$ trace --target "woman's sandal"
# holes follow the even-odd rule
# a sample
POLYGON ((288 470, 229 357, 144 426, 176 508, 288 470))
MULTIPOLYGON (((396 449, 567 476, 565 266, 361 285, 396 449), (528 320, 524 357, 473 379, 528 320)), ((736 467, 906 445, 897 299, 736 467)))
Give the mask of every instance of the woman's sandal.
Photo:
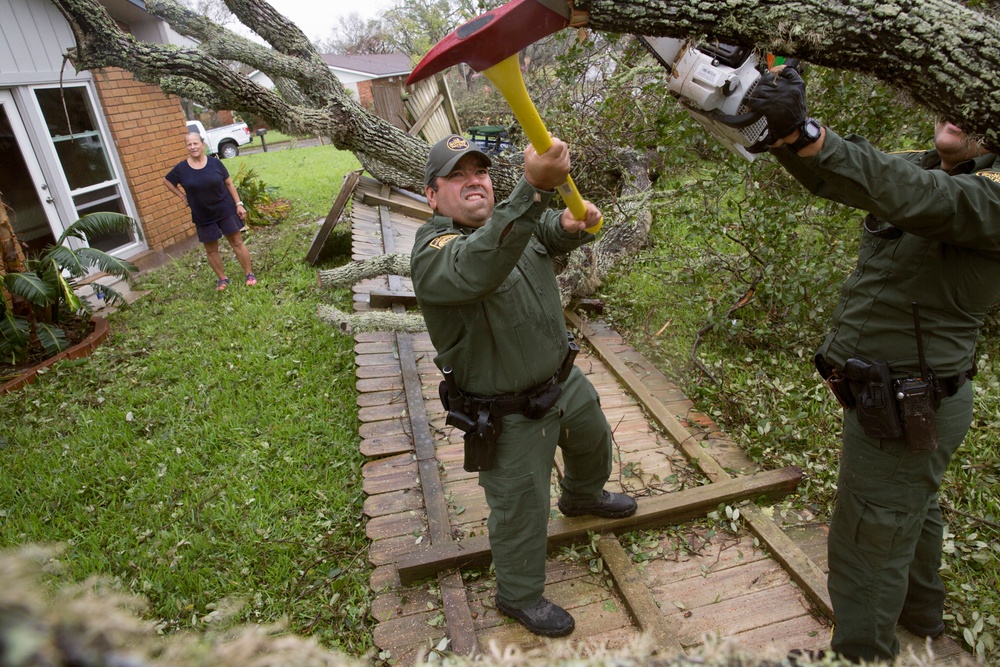
POLYGON ((226 289, 230 282, 227 276, 226 278, 221 278, 217 280, 216 291, 222 291, 226 289))

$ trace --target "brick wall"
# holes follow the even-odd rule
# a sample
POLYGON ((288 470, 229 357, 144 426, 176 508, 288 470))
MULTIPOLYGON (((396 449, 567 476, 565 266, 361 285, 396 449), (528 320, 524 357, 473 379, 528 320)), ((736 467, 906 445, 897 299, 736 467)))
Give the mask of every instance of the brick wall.
POLYGON ((367 109, 372 109, 374 105, 374 102, 371 90, 371 81, 369 80, 357 81, 358 99, 361 106, 367 109))
POLYGON ((133 199, 146 242, 154 250, 167 248, 187 239, 195 233, 187 207, 163 185, 162 179, 173 166, 187 156, 184 144, 186 121, 178 99, 164 94, 158 87, 136 81, 128 71, 114 68, 94 71, 96 86, 117 151, 125 172, 124 176, 133 199))

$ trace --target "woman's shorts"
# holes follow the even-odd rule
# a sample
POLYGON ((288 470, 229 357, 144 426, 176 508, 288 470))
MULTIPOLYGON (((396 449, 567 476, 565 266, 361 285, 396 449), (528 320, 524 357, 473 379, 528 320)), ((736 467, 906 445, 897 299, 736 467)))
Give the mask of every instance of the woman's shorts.
POLYGON ((208 243, 216 241, 225 236, 230 236, 238 232, 244 228, 244 223, 235 213, 227 217, 217 223, 211 223, 204 225, 196 225, 198 238, 201 243, 208 243))

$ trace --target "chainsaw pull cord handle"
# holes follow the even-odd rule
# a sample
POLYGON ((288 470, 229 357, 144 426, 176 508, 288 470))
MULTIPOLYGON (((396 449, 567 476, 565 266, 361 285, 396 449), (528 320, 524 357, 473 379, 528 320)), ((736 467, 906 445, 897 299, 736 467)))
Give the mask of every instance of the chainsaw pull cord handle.
MULTIPOLYGON (((515 54, 484 70, 481 73, 493 84, 506 100, 530 142, 537 153, 544 154, 552 145, 551 138, 526 89, 521 72, 517 54, 515 54)), ((567 181, 556 188, 576 219, 583 220, 586 216, 586 206, 571 177, 567 176, 567 181)), ((592 227, 585 230, 593 235, 602 227, 603 218, 592 227)))

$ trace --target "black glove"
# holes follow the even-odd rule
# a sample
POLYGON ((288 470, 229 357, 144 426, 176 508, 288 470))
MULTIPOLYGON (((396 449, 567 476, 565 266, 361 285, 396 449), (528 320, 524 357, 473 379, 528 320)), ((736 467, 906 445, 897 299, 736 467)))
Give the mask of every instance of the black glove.
POLYGON ((797 130, 807 118, 807 109, 805 99, 805 83, 795 68, 786 66, 776 75, 770 72, 764 74, 754 89, 745 100, 746 107, 766 117, 769 133, 768 142, 773 143, 797 130))

